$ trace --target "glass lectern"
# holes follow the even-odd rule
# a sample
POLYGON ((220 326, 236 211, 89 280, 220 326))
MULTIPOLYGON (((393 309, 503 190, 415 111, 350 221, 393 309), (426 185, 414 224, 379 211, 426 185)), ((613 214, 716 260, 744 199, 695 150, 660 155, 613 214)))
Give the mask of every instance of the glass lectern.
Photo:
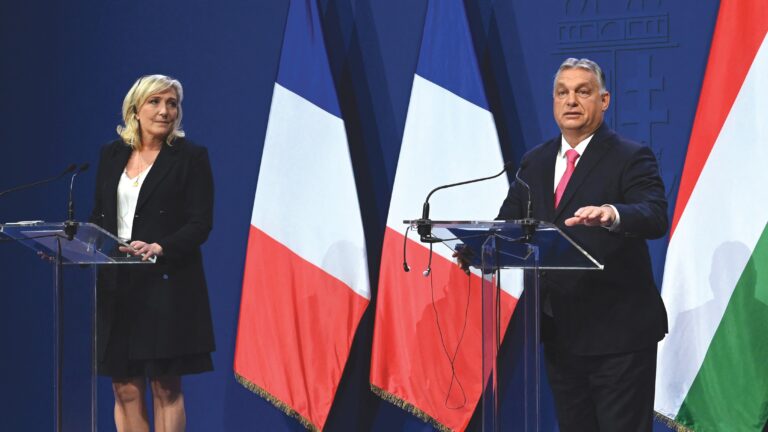
POLYGON ((482 431, 500 431, 501 427, 498 414, 499 403, 497 358, 502 338, 501 329, 500 270, 513 268, 530 270, 531 277, 525 278, 526 295, 523 309, 525 326, 524 351, 524 395, 525 431, 538 431, 540 427, 540 318, 539 280, 540 270, 602 270, 603 266, 553 224, 532 220, 500 221, 434 221, 420 219, 403 221, 422 232, 422 241, 443 243, 459 253, 472 266, 480 269, 482 276, 482 329, 483 349, 482 364, 485 380, 481 403, 482 431))
MULTIPOLYGON (((62 431, 62 393, 63 351, 64 347, 62 302, 63 282, 62 265, 91 265, 95 266, 117 264, 150 264, 154 261, 142 261, 142 257, 137 257, 120 251, 120 247, 130 247, 100 227, 89 223, 68 222, 48 223, 41 220, 0 224, 0 237, 5 241, 14 241, 24 245, 51 259, 54 265, 54 303, 53 307, 54 337, 54 386, 55 426, 57 431, 62 431)), ((92 431, 96 431, 96 366, 97 362, 96 349, 96 279, 94 275, 92 290, 91 331, 91 378, 90 425, 92 431)))

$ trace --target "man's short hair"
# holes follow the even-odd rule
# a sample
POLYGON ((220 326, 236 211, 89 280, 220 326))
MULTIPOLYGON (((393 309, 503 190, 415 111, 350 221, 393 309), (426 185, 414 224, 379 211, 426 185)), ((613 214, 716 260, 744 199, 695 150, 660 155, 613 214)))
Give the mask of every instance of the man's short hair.
POLYGON ((556 85, 557 79, 560 73, 564 70, 576 68, 580 68, 592 72, 597 78, 600 89, 600 94, 608 93, 605 82, 605 76, 602 70, 598 64, 590 59, 584 58, 579 59, 573 58, 568 58, 559 67, 555 75, 553 85, 553 92, 556 85))

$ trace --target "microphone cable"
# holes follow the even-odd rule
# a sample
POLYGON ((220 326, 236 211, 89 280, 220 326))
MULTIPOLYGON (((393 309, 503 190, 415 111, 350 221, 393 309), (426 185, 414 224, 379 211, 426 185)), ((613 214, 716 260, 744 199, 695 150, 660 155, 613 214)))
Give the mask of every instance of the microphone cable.
MULTIPOLYGON (((435 320, 442 348, 451 370, 451 379, 446 394, 444 404, 446 408, 456 410, 464 408, 467 402, 467 398, 465 390, 456 372, 456 367, 455 362, 465 335, 468 319, 468 313, 471 301, 471 274, 467 274, 467 293, 463 324, 455 349, 452 355, 448 349, 440 322, 439 315, 435 299, 434 281, 431 272, 431 267, 428 266, 424 273, 429 279, 432 306, 435 316, 435 320), (449 406, 449 400, 455 382, 458 386, 463 400, 458 406, 449 406)), ((431 248, 432 244, 430 244, 430 259, 431 257, 431 248)))
MULTIPOLYGON (((468 321, 468 313, 471 300, 471 273, 467 272, 467 296, 462 329, 456 347, 452 355, 448 349, 440 322, 439 315, 435 299, 434 279, 431 273, 431 266, 433 251, 433 243, 429 243, 429 257, 428 264, 423 273, 424 276, 429 278, 430 291, 431 297, 431 303, 435 316, 435 320, 442 348, 451 370, 451 379, 446 394, 444 404, 446 408, 455 410, 460 409, 466 406, 467 400, 466 392, 459 378, 456 373, 455 361, 458 354, 465 334, 468 321), (458 385, 461 393, 462 403, 454 407, 449 406, 449 401, 454 382, 458 385)), ((403 270, 410 273, 410 268, 407 262, 407 236, 412 227, 409 225, 405 230, 403 246, 403 270)))

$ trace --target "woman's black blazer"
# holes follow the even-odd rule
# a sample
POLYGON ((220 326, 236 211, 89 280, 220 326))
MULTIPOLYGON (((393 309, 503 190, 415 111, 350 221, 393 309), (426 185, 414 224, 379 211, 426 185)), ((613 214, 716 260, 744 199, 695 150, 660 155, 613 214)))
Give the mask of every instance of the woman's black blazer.
MULTIPOLYGON (((99 275, 98 292, 97 333, 100 355, 104 354, 116 314, 130 317, 129 359, 167 358, 190 354, 210 352, 215 350, 209 303, 200 247, 207 238, 212 227, 213 211, 213 181, 207 150, 180 137, 170 145, 164 144, 142 185, 135 212, 131 239, 161 244, 164 256, 159 257, 156 264, 103 266, 99 275)), ((117 185, 132 151, 122 140, 116 140, 102 148, 97 174, 94 206, 90 220, 113 234, 117 234, 117 185)))

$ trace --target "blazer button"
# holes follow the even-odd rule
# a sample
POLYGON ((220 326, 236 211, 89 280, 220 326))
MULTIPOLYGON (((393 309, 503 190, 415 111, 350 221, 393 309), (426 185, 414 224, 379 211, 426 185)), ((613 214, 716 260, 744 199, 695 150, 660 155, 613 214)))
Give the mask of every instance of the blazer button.
POLYGON ((168 274, 163 274, 162 277, 164 280, 168 280, 169 278, 168 274))
POLYGON ((134 218, 139 218, 139 214, 135 214, 134 218))

